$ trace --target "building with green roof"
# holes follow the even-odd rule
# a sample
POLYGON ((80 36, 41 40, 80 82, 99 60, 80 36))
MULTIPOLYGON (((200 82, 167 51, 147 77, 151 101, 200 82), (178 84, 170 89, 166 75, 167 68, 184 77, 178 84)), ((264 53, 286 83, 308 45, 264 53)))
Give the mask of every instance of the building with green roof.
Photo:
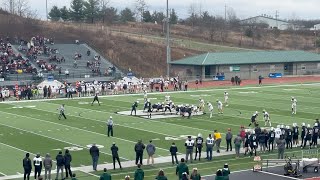
POLYGON ((320 56, 319 54, 303 51, 250 51, 246 52, 228 52, 208 53, 186 58, 171 62, 172 72, 176 75, 191 77, 199 76, 203 78, 211 78, 214 76, 224 74, 226 79, 230 79, 235 76, 239 76, 243 79, 255 79, 260 76, 267 77, 271 73, 279 73, 285 76, 294 75, 305 75, 320 74, 320 56))

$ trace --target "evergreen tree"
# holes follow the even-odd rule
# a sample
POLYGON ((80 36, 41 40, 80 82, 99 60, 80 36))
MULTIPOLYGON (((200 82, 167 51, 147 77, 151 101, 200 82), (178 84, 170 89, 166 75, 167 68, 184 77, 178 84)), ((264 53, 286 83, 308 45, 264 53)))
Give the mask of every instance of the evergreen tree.
POLYGON ((112 7, 109 7, 105 9, 104 8, 102 16, 104 16, 103 19, 104 22, 110 24, 111 24, 119 20, 118 10, 116 8, 112 7))
POLYGON ((70 10, 70 18, 72 21, 79 22, 83 20, 84 18, 84 11, 83 13, 84 7, 84 1, 82 0, 72 0, 70 7, 71 7, 70 10))
POLYGON ((61 15, 61 19, 64 21, 68 21, 70 19, 69 12, 66 6, 64 6, 60 9, 61 15))
POLYGON ((57 6, 53 6, 48 15, 49 16, 49 20, 50 19, 53 21, 59 21, 61 17, 61 13, 58 7, 57 6))
POLYGON ((88 0, 88 1, 84 3, 84 9, 85 19, 91 23, 94 23, 95 19, 97 19, 99 15, 99 0, 88 0))
POLYGON ((151 17, 150 10, 149 12, 148 10, 144 12, 143 15, 143 22, 153 22, 152 19, 152 15, 151 17))
POLYGON ((135 15, 132 11, 131 9, 127 8, 126 8, 120 12, 120 20, 123 22, 134 22, 135 20, 134 15, 135 15))
POLYGON ((154 12, 152 15, 152 19, 155 23, 155 20, 158 24, 164 21, 166 17, 163 12, 159 12, 155 11, 154 12))
POLYGON ((174 9, 172 9, 171 13, 170 11, 170 16, 169 21, 170 19, 170 24, 177 24, 178 22, 178 17, 174 9))

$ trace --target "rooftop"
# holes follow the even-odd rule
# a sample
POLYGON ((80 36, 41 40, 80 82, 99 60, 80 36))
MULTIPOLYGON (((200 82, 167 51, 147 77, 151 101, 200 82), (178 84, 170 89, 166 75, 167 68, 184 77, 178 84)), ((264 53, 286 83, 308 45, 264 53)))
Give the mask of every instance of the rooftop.
POLYGON ((250 51, 246 52, 225 52, 211 53, 203 54, 182 59, 181 60, 173 61, 169 64, 182 65, 200 65, 198 66, 205 65, 230 65, 253 64, 277 63, 304 62, 320 62, 320 56, 319 54, 303 51, 250 51))

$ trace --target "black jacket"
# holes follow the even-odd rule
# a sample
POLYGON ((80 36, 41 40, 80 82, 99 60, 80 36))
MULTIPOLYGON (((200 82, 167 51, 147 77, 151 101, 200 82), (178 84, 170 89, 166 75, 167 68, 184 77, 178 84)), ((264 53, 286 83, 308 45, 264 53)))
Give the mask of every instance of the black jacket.
POLYGON ((56 157, 56 162, 57 166, 64 166, 65 164, 65 159, 63 155, 62 154, 58 154, 56 157))
POLYGON ((90 149, 90 153, 92 157, 99 157, 99 150, 97 146, 92 146, 90 149))
POLYGON ((26 170, 31 170, 32 168, 32 164, 30 158, 25 157, 23 160, 23 168, 26 170))
POLYGON ((114 144, 111 148, 113 158, 114 157, 118 157, 118 147, 115 145, 114 144))
POLYGON ((177 146, 172 145, 170 148, 170 151, 171 155, 176 155, 178 151, 178 150, 177 146))
POLYGON ((146 146, 142 143, 137 143, 135 146, 135 152, 139 152, 142 153, 144 151, 145 147, 146 146))
POLYGON ((71 160, 72 162, 72 157, 70 153, 66 153, 64 156, 65 161, 65 165, 68 166, 70 166, 71 160))

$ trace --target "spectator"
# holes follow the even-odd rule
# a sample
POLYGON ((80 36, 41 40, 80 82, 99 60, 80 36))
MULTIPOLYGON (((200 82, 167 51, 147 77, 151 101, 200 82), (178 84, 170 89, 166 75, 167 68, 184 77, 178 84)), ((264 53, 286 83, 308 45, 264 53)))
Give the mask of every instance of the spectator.
POLYGON ((168 180, 164 173, 164 172, 161 168, 160 170, 157 177, 154 179, 159 180, 168 180))
POLYGON ((52 162, 52 160, 49 153, 47 153, 45 158, 43 162, 43 163, 45 170, 45 179, 48 180, 46 179, 51 179, 52 162))
POLYGON ((231 132, 231 128, 228 128, 226 135, 227 150, 225 151, 228 152, 230 147, 230 151, 232 151, 232 142, 231 144, 233 135, 231 132))
POLYGON ((214 143, 214 139, 213 139, 211 134, 209 134, 208 138, 206 140, 206 147, 207 157, 206 159, 211 161, 212 159, 212 154, 214 143))
POLYGON ((65 160, 63 154, 62 156, 62 151, 59 151, 59 153, 56 157, 56 161, 57 169, 56 179, 58 179, 59 173, 60 169, 61 171, 61 178, 64 179, 64 175, 63 171, 65 163, 65 160))
POLYGON ((232 85, 235 85, 235 78, 233 77, 232 76, 231 81, 232 85))
POLYGON ((201 180, 201 175, 198 173, 197 168, 193 168, 193 171, 190 177, 190 180, 201 180))
POLYGON ((284 157, 285 143, 285 138, 284 140, 283 135, 281 135, 279 140, 278 138, 276 141, 276 142, 278 149, 278 159, 283 159, 284 157))
POLYGON ((30 156, 29 153, 26 153, 26 155, 24 159, 23 160, 24 176, 24 180, 27 180, 25 179, 29 180, 30 178, 30 174, 32 169, 32 165, 31 160, 29 157, 30 156))
POLYGON ((152 140, 150 140, 148 146, 147 144, 146 150, 148 154, 147 164, 149 165, 149 161, 151 158, 151 162, 153 166, 154 164, 154 157, 153 157, 155 153, 156 149, 156 147, 152 144, 152 140))
POLYGON ((182 176, 181 180, 189 180, 188 174, 185 172, 181 174, 183 175, 182 176))
POLYGON ((136 156, 136 160, 135 162, 137 166, 139 159, 140 161, 141 166, 142 164, 143 156, 143 152, 145 148, 145 146, 142 142, 142 140, 139 140, 137 144, 136 143, 134 150, 135 148, 136 156))
POLYGON ((235 150, 236 154, 236 158, 239 158, 240 156, 240 150, 242 142, 242 137, 241 139, 240 135, 239 133, 235 139, 234 138, 235 150))
POLYGON ((222 170, 220 169, 218 169, 216 173, 216 175, 215 180, 225 180, 225 178, 222 173, 222 170))
POLYGON ((223 175, 225 180, 229 180, 230 171, 227 162, 224 166, 224 167, 222 171, 222 175, 223 175))
POLYGON ((141 164, 136 165, 138 166, 138 168, 135 172, 134 176, 134 180, 143 180, 144 178, 144 172, 141 168, 141 164))
POLYGON ((118 152, 118 148, 115 143, 114 141, 113 144, 111 148, 112 153, 113 163, 114 171, 115 169, 115 160, 117 160, 121 170, 122 168, 119 157, 118 152))
POLYGON ((93 170, 96 171, 97 171, 97 166, 99 158, 99 149, 96 145, 95 142, 90 149, 89 151, 92 158, 93 164, 93 170))
POLYGON ((65 152, 64 158, 65 160, 65 166, 66 174, 66 178, 68 178, 68 173, 70 176, 71 177, 72 177, 71 164, 72 158, 71 153, 70 155, 68 148, 65 152))
POLYGON ((99 180, 111 180, 112 179, 111 175, 107 172, 107 168, 104 168, 104 171, 102 175, 101 175, 99 180))
POLYGON ((214 138, 217 148, 217 153, 220 153, 220 149, 221 137, 221 133, 216 130, 214 130, 214 138))
POLYGON ((128 175, 126 175, 125 178, 125 180, 130 180, 130 176, 128 175))
POLYGON ((266 142, 266 134, 265 136, 266 131, 265 131, 261 133, 260 133, 258 137, 259 140, 260 152, 265 152, 266 148, 266 144, 265 146, 266 142))
POLYGON ((36 178, 38 177, 41 175, 42 165, 42 158, 40 157, 40 153, 37 153, 36 157, 34 157, 33 162, 35 168, 34 175, 34 179, 38 179, 36 178))
POLYGON ((70 180, 77 180, 75 172, 72 176, 72 179, 70 180))
POLYGON ((185 162, 184 158, 181 158, 180 164, 176 167, 176 175, 178 175, 179 179, 180 180, 182 179, 182 174, 185 173, 189 175, 189 171, 188 167, 185 162))
POLYGON ((172 163, 174 166, 175 162, 177 165, 179 163, 177 157, 178 148, 177 147, 174 142, 173 142, 169 150, 171 154, 172 159, 172 163))

